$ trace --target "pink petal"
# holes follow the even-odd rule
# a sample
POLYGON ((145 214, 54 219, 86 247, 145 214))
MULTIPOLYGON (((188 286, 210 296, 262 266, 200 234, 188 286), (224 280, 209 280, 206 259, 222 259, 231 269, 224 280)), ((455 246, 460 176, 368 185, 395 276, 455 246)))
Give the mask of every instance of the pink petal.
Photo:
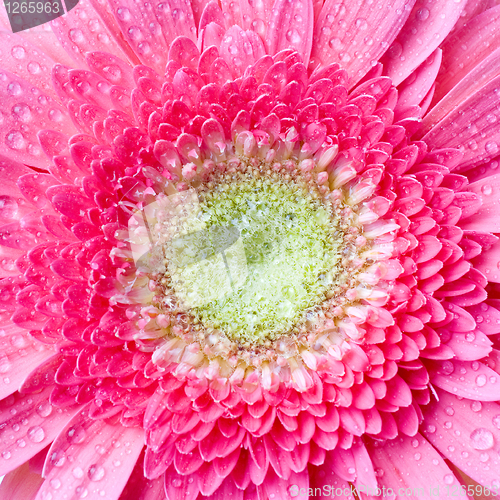
POLYGON ((45 168, 49 163, 39 144, 36 136, 38 131, 48 126, 60 132, 71 133, 76 131, 66 109, 48 95, 45 100, 41 97, 46 95, 41 90, 36 96, 32 90, 33 85, 13 74, 4 71, 6 77, 0 81, 0 93, 3 108, 10 111, 4 114, 4 119, 0 127, 0 136, 4 139, 0 146, 0 154, 29 165, 45 168))
POLYGON ((441 65, 442 55, 441 49, 437 49, 398 87, 399 94, 397 110, 414 105, 419 105, 433 85, 441 65))
POLYGON ((491 351, 492 347, 492 343, 485 334, 479 331, 464 333, 455 332, 445 344, 452 349, 457 359, 463 361, 469 361, 478 360, 488 355, 491 351))
POLYGON ((0 400, 15 392, 19 388, 26 377, 32 372, 34 368, 53 355, 52 350, 44 346, 39 343, 35 343, 27 334, 26 330, 12 324, 4 324, 1 328, 4 334, 0 339, 0 400))
POLYGON ((500 385, 500 375, 482 363, 477 361, 468 362, 455 360, 453 359, 434 364, 429 367, 429 373, 431 378, 431 382, 438 387, 450 393, 473 400, 484 401, 494 401, 498 400, 499 389, 500 385))
POLYGON ((5 476, 0 484, 0 498, 7 500, 34 500, 43 481, 43 478, 38 474, 30 472, 30 467, 28 463, 25 463, 5 476))
POLYGON ((3 433, 0 440, 0 448, 3 454, 3 459, 0 463, 0 474, 4 474, 15 469, 43 449, 56 437, 60 430, 71 418, 75 414, 76 409, 57 411, 48 401, 51 390, 47 389, 37 394, 22 395, 15 393, 0 402, 0 425, 13 430, 13 432, 3 433), (25 426, 23 422, 25 418, 28 422, 25 426), (11 410, 16 410, 13 414, 11 410))
POLYGON ((242 76, 246 68, 254 64, 261 57, 265 55, 265 49, 261 40, 254 31, 244 31, 238 26, 232 26, 226 33, 223 38, 220 47, 220 54, 224 59, 232 70, 234 77, 242 76))
POLYGON ((207 497, 207 500, 225 500, 229 499, 234 500, 243 500, 244 492, 236 486, 234 482, 231 477, 227 477, 218 489, 209 497, 207 497))
POLYGON ((118 499, 130 476, 144 445, 142 428, 126 428, 120 424, 112 425, 103 420, 91 420, 86 409, 74 416, 61 431, 50 447, 44 467, 43 475, 46 479, 40 491, 40 499, 50 493, 55 500, 81 495, 86 490, 89 499, 104 497, 111 499, 118 499))
POLYGON ((312 54, 312 63, 315 68, 319 64, 325 65, 338 61, 344 69, 348 71, 352 84, 358 81, 372 68, 372 61, 377 61, 397 36, 404 24, 414 4, 414 0, 393 0, 379 4, 377 9, 373 9, 373 4, 367 0, 361 0, 354 3, 349 1, 327 0, 324 4, 316 24, 312 54))
POLYGON ((306 499, 308 498, 309 478, 307 470, 299 474, 292 472, 290 478, 287 480, 282 479, 276 475, 272 469, 270 469, 262 485, 258 486, 259 494, 259 498, 277 499, 284 500, 290 500, 298 496, 294 493, 298 492, 301 497, 306 499), (305 491, 305 495, 300 493, 305 491))
POLYGON ((429 441, 447 458, 454 464, 475 480, 487 487, 497 484, 500 467, 500 457, 494 449, 495 443, 500 442, 500 406, 496 403, 482 403, 465 399, 459 399, 455 396, 442 391, 438 391, 439 401, 433 401, 424 408, 425 423, 424 434, 429 441))
POLYGON ((457 106, 425 135, 422 140, 426 142, 430 148, 454 147, 463 150, 464 154, 459 169, 469 168, 497 155, 500 150, 500 129, 497 123, 500 118, 500 111, 498 107, 498 100, 497 89, 500 83, 500 76, 498 76, 457 106))
POLYGON ((383 58, 386 73, 392 78, 394 84, 397 85, 410 75, 442 42, 446 36, 450 32, 464 7, 463 2, 450 2, 446 0, 421 0, 416 3, 406 23, 400 33, 383 58))
POLYGON ((320 493, 312 498, 320 500, 327 500, 333 498, 340 500, 354 500, 352 493, 354 489, 348 482, 338 477, 330 467, 325 466, 311 467, 310 478, 310 487, 313 491, 317 491, 320 493))
POLYGON ((144 64, 152 68, 160 74, 164 74, 164 69, 167 62, 168 46, 162 34, 162 30, 155 15, 153 9, 148 9, 142 4, 137 4, 133 2, 126 2, 115 0, 109 0, 109 5, 125 39, 132 48, 136 56, 144 64), (157 29, 158 35, 152 33, 149 28, 150 22, 157 29), (136 20, 141 20, 140 24, 136 20))
POLYGON ((194 500, 197 498, 199 491, 196 474, 192 476, 180 476, 172 467, 165 473, 164 480, 165 489, 167 500, 194 500))
POLYGON ((76 61, 79 66, 86 66, 85 59, 85 54, 88 52, 98 50, 110 53, 121 57, 125 56, 101 20, 88 0, 80 0, 77 9, 73 10, 51 22, 53 31, 63 47, 72 58, 76 61), (82 10, 87 14, 84 18, 79 17, 82 10))
MULTIPOLYGON (((442 492, 446 484, 453 488, 459 487, 459 482, 448 467, 441 456, 429 443, 425 438, 418 434, 413 437, 404 436, 385 442, 382 447, 380 443, 375 443, 368 445, 369 454, 378 473, 379 487, 391 488, 396 493, 400 487, 405 491, 415 491, 415 496, 429 500, 434 498, 434 490, 430 491, 429 488, 437 488, 442 492)), ((357 489, 363 493, 362 485, 357 489)), ((441 497, 438 491, 435 496, 441 497)))
POLYGON ((268 53, 273 55, 284 49, 290 48, 296 50, 302 58, 303 62, 307 66, 311 52, 313 37, 314 18, 313 5, 311 0, 303 0, 300 2, 291 2, 287 0, 275 0, 269 21, 269 26, 266 36, 266 44, 268 48, 268 53))
POLYGON ((490 58, 493 53, 497 52, 500 40, 500 34, 497 28, 500 18, 500 7, 496 6, 471 20, 468 24, 448 38, 442 46, 443 52, 443 67, 438 78, 438 84, 434 101, 442 100, 464 77, 473 82, 474 87, 470 88, 470 92, 479 85, 481 86, 489 80, 493 74, 498 74, 499 66, 484 66, 485 60, 490 58), (478 77, 476 81, 470 79, 470 75, 473 71, 478 77), (483 74, 476 71, 480 65, 483 69, 483 74), (483 43, 486 38, 488 43, 483 43))
POLYGON ((51 68, 54 63, 54 61, 37 47, 26 41, 23 37, 12 33, 2 32, 0 35, 0 42, 5 52, 11 55, 2 59, 2 69, 10 71, 25 80, 30 82, 39 88, 45 93, 53 98, 58 98, 53 88, 49 72, 42 70, 42 67, 51 68))
POLYGON ((500 209, 498 202, 500 191, 500 174, 484 178, 470 184, 467 188, 471 192, 475 193, 480 197, 482 204, 478 212, 464 220, 460 222, 460 227, 464 229, 487 232, 500 232, 500 209))
POLYGON ((194 41, 196 40, 196 29, 194 21, 193 12, 191 2, 184 0, 168 0, 165 2, 153 2, 156 17, 161 26, 161 30, 167 44, 170 45, 177 36, 182 36, 190 38, 194 41))

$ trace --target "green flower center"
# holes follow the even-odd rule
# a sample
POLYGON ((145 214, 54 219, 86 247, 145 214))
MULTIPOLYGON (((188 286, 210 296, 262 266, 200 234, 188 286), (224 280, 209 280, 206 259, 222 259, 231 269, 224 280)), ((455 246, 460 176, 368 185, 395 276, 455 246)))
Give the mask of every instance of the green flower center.
POLYGON ((319 197, 307 191, 307 187, 265 178, 226 184, 221 183, 203 194, 197 214, 198 231, 186 231, 175 243, 175 251, 166 251, 174 291, 198 322, 202 323, 205 328, 223 331, 230 339, 239 343, 259 343, 276 339, 305 320, 308 312, 325 300, 326 293, 334 284, 343 245, 342 233, 338 227, 338 218, 330 212, 330 208, 319 201, 319 197))

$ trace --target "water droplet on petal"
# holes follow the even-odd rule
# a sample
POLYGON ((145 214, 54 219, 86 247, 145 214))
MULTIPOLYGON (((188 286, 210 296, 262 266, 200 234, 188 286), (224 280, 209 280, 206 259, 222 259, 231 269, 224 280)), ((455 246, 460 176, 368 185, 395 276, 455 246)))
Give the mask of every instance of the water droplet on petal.
POLYGON ((487 381, 486 376, 484 375, 478 375, 476 378, 476 384, 478 387, 482 387, 486 385, 487 381))
POLYGON ((482 403, 479 401, 472 401, 470 406, 472 411, 477 412, 481 411, 482 407, 482 403))
POLYGON ((72 472, 73 476, 78 479, 83 477, 84 473, 83 469, 82 469, 79 467, 75 467, 72 472))
POLYGON ((11 51, 12 57, 19 60, 24 58, 26 56, 26 52, 24 48, 21 46, 14 46, 11 51))
POLYGON ((453 483, 454 481, 454 476, 452 474, 448 474, 444 476, 443 480, 445 484, 449 485, 453 483))
POLYGON ((104 468, 98 465, 95 464, 90 466, 88 472, 88 476, 90 480, 96 482, 102 480, 105 474, 105 472, 104 468))
POLYGON ((45 437, 45 433, 43 429, 39 426, 34 426, 29 429, 27 435, 30 440, 31 441, 35 443, 40 443, 45 437))
POLYGON ((488 429, 482 428, 478 428, 473 431, 470 436, 471 444, 472 447, 477 450, 487 450, 492 448, 494 444, 494 437, 492 433, 488 429))
POLYGON ((44 418, 49 416, 52 412, 53 408, 49 401, 44 401, 39 405, 37 406, 36 411, 38 415, 44 418))

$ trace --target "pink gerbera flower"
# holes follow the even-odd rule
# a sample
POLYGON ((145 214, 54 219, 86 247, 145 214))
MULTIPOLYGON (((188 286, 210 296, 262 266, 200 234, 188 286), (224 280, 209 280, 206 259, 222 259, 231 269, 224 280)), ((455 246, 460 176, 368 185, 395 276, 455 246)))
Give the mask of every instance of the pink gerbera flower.
POLYGON ((82 0, 73 10, 47 25, 17 34, 0 31, 0 303, 0 473, 7 474, 0 488, 1 498, 26 500, 93 499, 148 500, 335 498, 486 496, 498 493, 500 461, 500 242, 499 176, 500 114, 500 7, 487 0, 350 2, 295 0, 217 2, 170 0, 147 2, 82 0))

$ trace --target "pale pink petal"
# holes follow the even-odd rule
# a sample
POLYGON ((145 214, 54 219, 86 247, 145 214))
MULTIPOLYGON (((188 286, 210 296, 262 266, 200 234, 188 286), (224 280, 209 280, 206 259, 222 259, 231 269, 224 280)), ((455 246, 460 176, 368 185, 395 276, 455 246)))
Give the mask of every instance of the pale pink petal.
POLYGON ((500 242, 496 242, 491 248, 482 251, 481 255, 475 259, 475 268, 486 276, 489 282, 500 283, 500 242))
MULTIPOLYGON (((436 90, 435 101, 442 99, 455 85, 470 74, 472 70, 484 61, 499 47, 500 35, 498 28, 500 21, 500 5, 481 14, 473 19, 465 26, 447 39, 442 46, 443 52, 443 62, 440 74, 437 80, 438 84, 436 90)), ((484 68, 487 72, 498 71, 498 65, 493 68, 489 67, 484 68)), ((485 83, 485 78, 481 78, 482 83, 485 83)))
POLYGON ((67 132, 74 133, 76 130, 65 108, 49 96, 45 97, 43 91, 36 97, 32 91, 33 85, 11 73, 5 72, 6 78, 0 81, 0 96, 4 109, 8 110, 0 126, 0 153, 22 163, 43 168, 50 164, 38 143, 37 134, 40 129, 51 128, 60 132, 67 132))
POLYGON ((288 0, 276 0, 271 11, 271 15, 269 21, 269 25, 266 36, 266 45, 268 49, 268 53, 272 55, 284 49, 290 48, 296 50, 302 58, 306 67, 310 57, 313 38, 314 16, 312 0, 303 0, 292 2, 288 0))
POLYGON ((498 5, 498 0, 468 0, 452 32, 452 35, 458 31, 472 19, 481 14, 481 13, 498 5))
MULTIPOLYGON (((0 327, 0 399, 2 399, 18 390, 24 380, 35 367, 53 355, 53 351, 48 346, 44 346, 34 340, 28 335, 26 330, 19 327, 13 324, 5 324, 0 327)), ((8 289, 2 287, 4 291, 8 289)))
POLYGON ((16 34, 0 31, 0 43, 5 53, 9 53, 9 57, 4 57, 2 61, 2 69, 14 73, 18 76, 34 85, 47 95, 53 98, 57 99, 57 95, 54 90, 51 79, 50 70, 54 63, 53 59, 44 53, 40 48, 33 45, 22 37, 16 34))
MULTIPOLYGON (((448 485, 451 489, 459 486, 459 482, 440 455, 429 443, 425 438, 418 434, 413 437, 402 436, 384 443, 375 443, 368 445, 370 456, 378 473, 379 487, 391 488, 396 494, 401 487, 405 491, 412 491, 416 497, 428 500, 443 496, 442 490, 448 485), (438 493, 429 489, 438 487, 438 493)), ((361 485, 358 490, 363 492, 361 485)), ((391 498, 401 498, 394 496, 391 498)))
MULTIPOLYGON (((63 64, 72 64, 72 59, 63 48, 52 31, 49 23, 22 31, 16 34, 27 41, 32 45, 38 47, 43 47, 42 51, 55 61, 57 61, 63 64)), ((6 9, 4 8, 0 8, 0 29, 1 29, 11 34, 11 28, 6 9)))
POLYGON ((118 499, 130 476, 144 445, 144 431, 140 428, 128 428, 118 424, 112 425, 103 420, 93 420, 89 418, 87 408, 74 416, 60 432, 48 452, 43 473, 45 480, 40 490, 37 500, 42 500, 51 493, 53 500, 75 497, 118 499))
POLYGON ((97 14, 88 0, 80 0, 77 6, 65 15, 58 18, 51 22, 52 29, 63 47, 73 59, 79 67, 86 67, 85 54, 88 52, 98 50, 110 53, 120 57, 125 57, 122 51, 113 38, 97 14))
POLYGON ((497 123, 500 119, 500 110, 498 106, 498 87, 500 83, 500 77, 496 77, 458 106, 428 132, 422 139, 431 148, 458 148, 462 150, 464 155, 458 168, 462 170, 483 162, 497 155, 500 150, 500 127, 497 123))
POLYGON ((117 0, 109 0, 109 5, 125 39, 132 48, 140 61, 154 70, 163 76, 167 59, 169 47, 164 38, 162 28, 157 19, 153 10, 144 5, 133 2, 125 2, 117 0), (148 27, 151 23, 153 27, 153 31, 148 27))
POLYGON ((231 69, 235 77, 242 76, 248 66, 252 65, 265 54, 265 49, 261 40, 255 32, 251 31, 244 31, 238 26, 233 26, 227 31, 222 40, 220 47, 220 54, 224 59, 231 69))
POLYGON ((325 65, 335 62, 340 63, 342 68, 348 71, 351 85, 356 83, 368 72, 397 36, 407 19, 414 4, 414 0, 391 0, 382 4, 378 3, 376 9, 371 1, 359 0, 355 2, 347 1, 327 0, 324 4, 315 27, 314 40, 312 54, 312 66, 316 67, 320 64, 325 65))
POLYGON ((442 391, 438 391, 439 401, 434 400, 424 409, 425 421, 423 432, 427 439, 448 459, 472 478, 485 486, 493 486, 498 485, 498 470, 500 470, 500 457, 495 450, 495 443, 500 442, 500 406, 496 403, 479 402, 466 399, 459 399, 455 396, 442 391))
POLYGON ((50 388, 36 394, 23 394, 15 393, 0 402, 0 425, 12 431, 2 433, 0 437, 0 448, 3 454, 0 463, 0 474, 4 474, 13 470, 28 460, 49 444, 58 434, 60 430, 72 417, 76 410, 72 409, 59 411, 50 404, 48 400, 51 390, 50 388))
POLYGON ((451 2, 447 0, 418 0, 415 4, 409 18, 398 36, 384 56, 383 61, 386 74, 392 78, 394 84, 397 85, 410 75, 442 42, 453 27, 464 7, 465 2, 451 2))
POLYGON ((431 382, 438 387, 448 392, 458 396, 480 401, 495 401, 499 399, 500 375, 482 363, 477 361, 468 362, 451 359, 441 362, 437 362, 429 367, 431 382))
POLYGON ((399 96, 396 109, 403 109, 408 106, 419 105, 425 97, 433 85, 439 70, 441 64, 442 52, 440 49, 436 49, 398 88, 399 96))
POLYGON ((30 467, 28 463, 25 463, 5 476, 0 484, 0 497, 4 500, 34 500, 40 487, 43 482, 43 478, 39 475, 30 471, 30 467))
POLYGON ((477 181, 470 184, 467 189, 480 197, 482 204, 478 212, 466 219, 460 222, 460 227, 464 229, 487 232, 487 233, 500 232, 500 207, 498 202, 500 193, 500 173, 477 181))

